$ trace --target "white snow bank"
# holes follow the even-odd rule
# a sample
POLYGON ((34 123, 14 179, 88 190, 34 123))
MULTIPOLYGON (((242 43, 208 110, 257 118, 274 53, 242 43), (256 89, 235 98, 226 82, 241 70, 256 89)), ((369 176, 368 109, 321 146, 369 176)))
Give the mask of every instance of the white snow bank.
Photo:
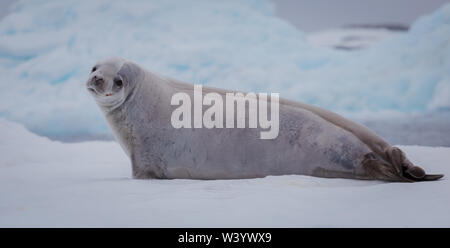
MULTIPOLYGON (((130 178, 130 163, 116 142, 88 142, 72 144, 54 142, 29 132, 20 125, 0 119, 0 227, 450 227, 450 183, 447 178, 434 182, 412 183, 389 183, 374 181, 317 178, 306 176, 278 176, 259 179, 203 181, 199 180, 134 180, 130 178)), ((402 146, 412 161, 424 167, 429 173, 444 173, 450 176, 450 148, 438 148, 411 146, 402 146)))
POLYGON ((129 58, 151 70, 183 80, 226 88, 260 92, 279 92, 281 96, 314 104, 342 113, 417 112, 450 108, 450 42, 450 5, 446 5, 432 14, 417 21, 407 33, 363 51, 348 53, 322 48, 316 48, 309 44, 304 34, 276 16, 273 3, 264 0, 214 1, 203 0, 189 1, 170 0, 152 1, 111 1, 107 0, 89 1, 72 0, 62 1, 36 1, 18 1, 0 23, 0 117, 20 122, 33 132, 51 137, 72 136, 103 136, 109 133, 100 112, 84 88, 84 83, 92 66, 100 58, 113 55, 129 58))

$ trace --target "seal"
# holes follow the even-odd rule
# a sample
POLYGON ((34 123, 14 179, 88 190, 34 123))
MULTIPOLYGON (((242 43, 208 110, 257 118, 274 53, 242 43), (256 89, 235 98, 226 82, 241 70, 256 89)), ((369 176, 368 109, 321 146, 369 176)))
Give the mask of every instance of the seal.
MULTIPOLYGON (((291 174, 308 175, 320 177, 378 180, 405 182, 426 181, 440 179, 443 175, 427 175, 423 169, 409 161, 399 148, 393 147, 369 129, 332 112, 311 105, 279 98, 279 134, 275 139, 267 140, 258 139, 260 128, 174 128, 171 124, 171 115, 177 106, 171 105, 171 96, 182 91, 192 97, 194 93, 194 86, 146 70, 135 63, 122 58, 113 57, 101 60, 93 67, 86 85, 105 117, 113 134, 131 160, 132 174, 134 178, 141 179, 153 178, 164 179, 239 179, 291 174)), ((235 92, 209 87, 203 87, 203 94, 214 92, 223 96, 228 92, 235 92)))

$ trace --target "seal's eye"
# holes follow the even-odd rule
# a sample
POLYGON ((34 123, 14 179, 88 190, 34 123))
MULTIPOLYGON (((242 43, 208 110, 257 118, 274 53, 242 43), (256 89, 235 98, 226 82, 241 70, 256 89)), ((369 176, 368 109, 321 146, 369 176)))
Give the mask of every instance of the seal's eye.
POLYGON ((95 67, 93 67, 91 71, 91 73, 96 71, 98 69, 95 67))
POLYGON ((114 82, 115 86, 119 87, 120 89, 123 85, 123 83, 121 79, 115 79, 114 82))

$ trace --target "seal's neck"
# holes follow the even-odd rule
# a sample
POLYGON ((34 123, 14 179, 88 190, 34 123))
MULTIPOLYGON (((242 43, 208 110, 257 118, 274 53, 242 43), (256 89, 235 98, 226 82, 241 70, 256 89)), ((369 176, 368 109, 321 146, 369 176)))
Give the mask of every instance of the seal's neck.
POLYGON ((140 135, 136 135, 142 127, 145 126, 144 123, 149 123, 158 118, 152 116, 161 111, 156 110, 160 104, 160 100, 162 92, 161 86, 158 82, 159 79, 152 73, 142 70, 141 75, 133 83, 133 87, 129 89, 129 92, 121 104, 113 108, 109 107, 101 107, 103 113, 113 134, 118 141, 129 156, 131 154, 133 147, 133 140, 140 135))

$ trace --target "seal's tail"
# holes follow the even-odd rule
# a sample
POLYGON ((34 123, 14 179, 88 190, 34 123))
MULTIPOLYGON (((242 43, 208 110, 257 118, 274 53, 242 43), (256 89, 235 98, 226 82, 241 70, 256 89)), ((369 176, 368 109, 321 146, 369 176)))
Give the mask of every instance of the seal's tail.
POLYGON ((363 167, 370 178, 391 181, 416 182, 419 181, 430 181, 437 180, 445 176, 441 174, 432 175, 426 174, 424 170, 420 167, 413 164, 408 160, 403 152, 398 147, 392 147, 386 151, 383 157, 377 156, 373 153, 366 154, 362 162, 363 167))

